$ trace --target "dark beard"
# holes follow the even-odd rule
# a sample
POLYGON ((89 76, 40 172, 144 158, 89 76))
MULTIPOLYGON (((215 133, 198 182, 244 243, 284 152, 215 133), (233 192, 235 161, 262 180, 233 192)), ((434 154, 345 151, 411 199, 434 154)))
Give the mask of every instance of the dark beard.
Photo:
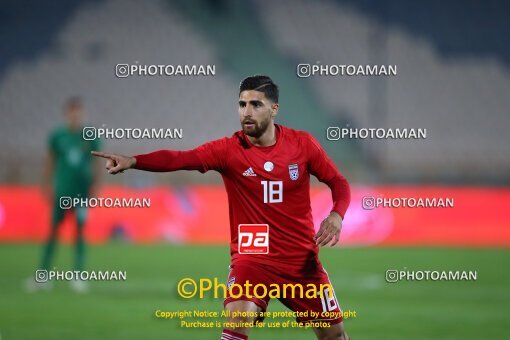
POLYGON ((257 123, 254 124, 254 128, 248 131, 245 128, 243 124, 243 130, 245 134, 249 136, 254 138, 258 138, 262 136, 264 134, 268 127, 270 122, 270 118, 267 119, 267 120, 260 122, 260 125, 257 123))

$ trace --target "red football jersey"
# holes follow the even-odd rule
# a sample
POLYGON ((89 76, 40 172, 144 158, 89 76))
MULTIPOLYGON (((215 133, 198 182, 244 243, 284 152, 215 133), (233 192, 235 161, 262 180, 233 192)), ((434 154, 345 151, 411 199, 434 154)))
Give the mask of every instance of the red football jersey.
POLYGON ((228 194, 231 237, 232 262, 241 259, 276 265, 294 265, 301 268, 318 260, 318 248, 315 243, 309 191, 310 173, 331 187, 333 202, 333 209, 343 218, 350 201, 350 189, 346 180, 339 172, 318 143, 309 133, 295 130, 276 124, 276 144, 268 147, 261 147, 253 145, 242 131, 235 132, 232 136, 213 141, 188 151, 160 150, 147 154, 135 156, 137 169, 157 172, 183 170, 198 170, 202 172, 215 170, 221 173, 228 194))
POLYGON ((262 147, 253 145, 241 130, 229 137, 224 138, 207 143, 193 150, 201 161, 200 171, 216 170, 221 173, 228 195, 231 238, 231 253, 233 262, 240 259, 276 265, 290 265, 303 266, 310 261, 318 261, 318 247, 313 238, 315 234, 310 203, 310 175, 314 175, 321 181, 331 186, 339 182, 342 192, 333 209, 343 217, 350 199, 349 186, 317 141, 309 133, 296 130, 275 124, 277 134, 274 146, 262 147), (245 228, 250 232, 250 227, 239 226, 252 224, 267 225, 268 235, 264 235, 264 225, 259 230, 263 236, 256 245, 257 237, 244 239, 241 245, 247 245, 248 253, 240 253, 239 235, 240 229, 245 228), (255 241, 255 251, 248 247, 255 241))

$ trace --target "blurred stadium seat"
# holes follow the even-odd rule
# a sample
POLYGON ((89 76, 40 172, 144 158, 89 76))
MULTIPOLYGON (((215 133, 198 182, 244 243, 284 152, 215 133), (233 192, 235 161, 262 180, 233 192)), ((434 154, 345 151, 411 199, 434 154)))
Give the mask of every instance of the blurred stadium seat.
MULTIPOLYGON (((510 97, 503 93, 510 93, 510 79, 508 65, 488 55, 447 58, 436 49, 435 42, 418 37, 396 25, 391 25, 342 1, 283 1, 273 2, 267 0, 256 2, 265 15, 259 16, 282 52, 301 63, 342 64, 397 64, 399 73, 395 78, 381 79, 374 77, 310 77, 316 92, 332 113, 347 115, 353 127, 414 127, 427 128, 428 134, 426 141, 412 143, 399 141, 367 141, 367 151, 382 165, 382 169, 392 181, 407 180, 471 180, 482 177, 486 179, 508 179, 510 164, 505 148, 509 141, 507 129, 510 123, 510 97), (382 96, 375 91, 384 91, 382 96)), ((403 1, 385 1, 386 10, 407 8, 403 1)), ((434 30, 434 24, 428 20, 415 23, 422 30, 434 30)), ((411 8, 401 16, 415 17, 420 15, 411 8)), ((440 32, 444 35, 459 33, 452 24, 449 31, 440 32)), ((440 11, 442 6, 434 2, 428 6, 440 11)), ((457 40, 468 38, 458 35, 457 40)), ((370 6, 372 10, 380 6, 370 6)))
MULTIPOLYGON (((397 25, 390 25, 343 1, 324 1, 310 2, 300 1, 254 1, 261 25, 252 29, 265 30, 277 52, 293 63, 351 64, 382 63, 398 65, 398 77, 385 79, 372 77, 316 77, 305 80, 296 77, 295 82, 305 82, 328 112, 329 119, 313 113, 296 125, 311 126, 320 118, 322 125, 334 122, 347 122, 354 127, 411 127, 428 129, 428 138, 423 141, 364 141, 360 150, 370 166, 355 170, 349 163, 357 154, 335 154, 344 144, 326 145, 335 159, 358 180, 451 182, 502 183, 509 180, 510 163, 504 149, 508 142, 507 132, 510 82, 508 67, 497 59, 486 56, 447 58, 436 50, 434 42, 417 36, 397 25)), ((78 94, 84 97, 90 123, 95 126, 118 127, 175 127, 184 129, 185 139, 172 141, 111 140, 104 147, 126 153, 143 152, 157 148, 188 149, 208 140, 230 134, 238 128, 235 99, 238 77, 220 57, 225 44, 203 35, 195 23, 173 2, 112 1, 74 2, 75 9, 69 13, 46 47, 34 52, 32 61, 12 61, 0 74, 0 122, 2 126, 0 161, 8 166, 0 169, 0 180, 6 182, 35 183, 39 175, 33 171, 41 164, 47 132, 60 121, 62 103, 68 96, 78 94), (215 64, 217 71, 214 77, 145 77, 118 79, 112 76, 116 63, 215 64)), ((20 35, 17 22, 7 21, 3 24, 4 34, 20 35)), ((51 14, 52 8, 42 9, 41 17, 56 20, 51 14)), ((14 3, 8 8, 24 12, 25 6, 14 3)), ((198 2, 193 5, 196 11, 205 11, 198 2)), ((222 6, 217 11, 228 11, 230 6, 222 6)), ((292 126, 292 118, 281 118, 292 126)), ((253 55, 251 63, 256 64, 258 56, 253 55)), ((282 79, 288 89, 289 79, 282 79)))

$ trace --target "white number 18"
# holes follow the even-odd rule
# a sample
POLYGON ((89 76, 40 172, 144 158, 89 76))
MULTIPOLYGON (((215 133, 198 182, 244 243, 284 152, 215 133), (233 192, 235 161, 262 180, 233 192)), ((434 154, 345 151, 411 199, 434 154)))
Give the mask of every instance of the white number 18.
POLYGON ((283 186, 282 181, 260 181, 263 186, 264 192, 263 197, 264 195, 264 203, 279 203, 283 202, 283 186))

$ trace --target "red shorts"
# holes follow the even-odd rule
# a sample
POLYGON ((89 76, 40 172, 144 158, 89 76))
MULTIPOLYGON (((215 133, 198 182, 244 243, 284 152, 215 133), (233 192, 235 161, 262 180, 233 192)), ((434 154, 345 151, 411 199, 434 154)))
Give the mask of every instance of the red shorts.
POLYGON ((227 285, 231 290, 227 289, 227 297, 224 301, 224 306, 231 302, 241 300, 254 302, 265 312, 270 300, 276 294, 271 294, 279 291, 280 295, 279 300, 287 307, 294 312, 298 312, 297 321, 303 323, 314 321, 334 324, 342 322, 342 313, 331 284, 328 275, 320 263, 304 272, 287 268, 245 261, 238 261, 231 265, 227 285), (299 290, 297 285, 303 286, 303 295, 299 290), (306 294, 307 292, 312 293, 315 288, 319 294, 306 294), (238 286, 242 286, 242 296, 241 291, 238 286), (266 289, 256 285, 263 285, 266 289), (235 288, 232 284, 238 284, 235 288))

